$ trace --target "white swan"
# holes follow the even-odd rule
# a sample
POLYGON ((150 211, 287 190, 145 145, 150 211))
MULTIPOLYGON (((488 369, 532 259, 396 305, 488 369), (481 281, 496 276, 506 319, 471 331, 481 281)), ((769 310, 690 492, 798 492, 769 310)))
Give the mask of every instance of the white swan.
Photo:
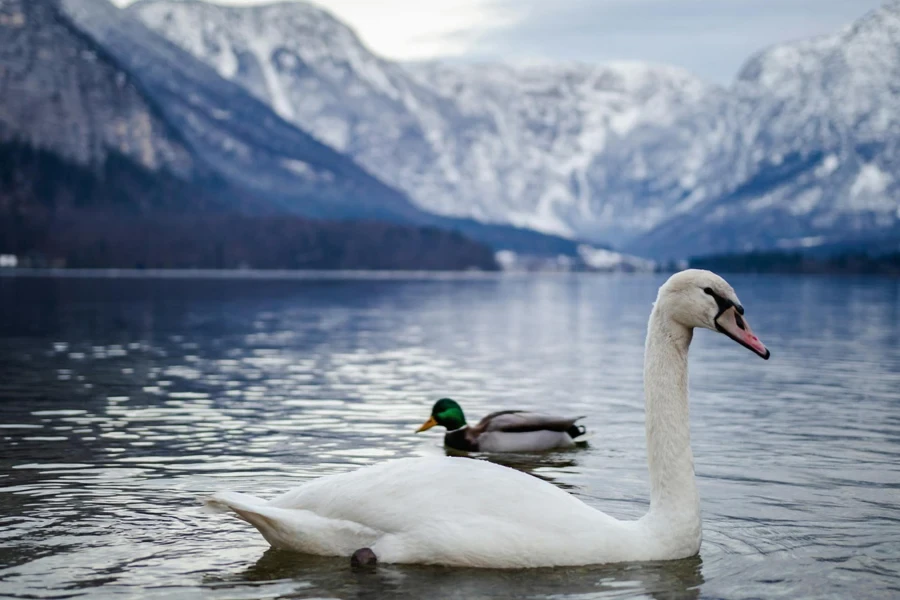
POLYGON ((413 458, 396 460, 346 473, 319 478, 269 501, 237 493, 221 492, 206 501, 212 508, 229 509, 256 527, 273 547, 323 555, 344 555, 395 563, 421 563, 476 567, 511 568, 572 565, 685 558, 700 551, 701 525, 689 431, 687 355, 694 327, 720 331, 767 359, 770 353, 745 323, 743 308, 733 290, 721 277, 707 271, 690 270, 675 274, 661 287, 649 321, 645 352, 644 378, 651 499, 649 512, 637 521, 620 521, 595 509, 549 483, 510 468, 466 458, 413 458))

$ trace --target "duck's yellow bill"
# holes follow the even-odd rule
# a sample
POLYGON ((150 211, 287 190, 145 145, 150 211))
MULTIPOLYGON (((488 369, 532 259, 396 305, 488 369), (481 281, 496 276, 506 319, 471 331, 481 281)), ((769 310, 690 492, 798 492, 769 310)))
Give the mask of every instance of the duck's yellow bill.
POLYGON ((438 424, 434 418, 435 417, 430 417, 425 423, 416 430, 416 433, 422 432, 430 429, 438 424))

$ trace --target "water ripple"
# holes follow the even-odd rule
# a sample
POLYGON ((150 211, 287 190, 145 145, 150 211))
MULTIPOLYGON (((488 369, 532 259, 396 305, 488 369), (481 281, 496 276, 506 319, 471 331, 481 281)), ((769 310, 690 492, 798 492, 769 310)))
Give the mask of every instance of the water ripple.
POLYGON ((644 328, 659 276, 566 276, 528 278, 510 277, 285 280, 0 279, 0 446, 0 583, 3 595, 16 598, 105 597, 420 597, 439 591, 442 597, 728 598, 883 597, 900 594, 900 465, 900 287, 894 280, 736 277, 732 281, 774 358, 766 364, 717 335, 698 333, 691 360, 693 442, 704 517, 702 556, 685 561, 515 573, 385 566, 369 576, 348 572, 346 561, 278 553, 240 521, 204 514, 196 499, 218 489, 240 489, 266 496, 315 477, 395 457, 441 454, 439 434, 414 435, 436 397, 457 396, 472 417, 500 408, 542 408, 589 416, 590 444, 578 451, 515 456, 483 456, 552 482, 619 517, 638 517, 647 507, 641 368, 644 328))

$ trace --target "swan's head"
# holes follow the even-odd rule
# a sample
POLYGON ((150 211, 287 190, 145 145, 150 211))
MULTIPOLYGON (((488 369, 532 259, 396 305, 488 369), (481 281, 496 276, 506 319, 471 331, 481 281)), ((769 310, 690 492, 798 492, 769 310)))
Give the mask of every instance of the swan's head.
POLYGON ((745 311, 733 288, 720 276, 705 270, 690 269, 672 275, 659 291, 656 307, 670 319, 689 328, 705 328, 722 333, 765 359, 770 358, 770 352, 752 331, 744 315, 745 311))
POLYGON ((444 398, 437 401, 433 407, 431 416, 416 432, 420 432, 425 431, 439 425, 444 427, 450 431, 458 429, 466 425, 466 421, 462 410, 458 403, 448 398, 444 398))

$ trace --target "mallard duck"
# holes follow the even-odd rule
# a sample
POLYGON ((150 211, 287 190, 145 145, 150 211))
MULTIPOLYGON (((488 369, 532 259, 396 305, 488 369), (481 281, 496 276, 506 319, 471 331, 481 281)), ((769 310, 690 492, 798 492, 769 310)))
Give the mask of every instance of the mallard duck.
POLYGON ((585 428, 574 423, 583 417, 569 418, 516 410, 498 411, 485 416, 477 425, 469 427, 459 403, 449 398, 442 398, 434 404, 430 418, 417 430, 417 434, 439 425, 447 429, 444 439, 445 446, 458 450, 473 452, 518 452, 541 451, 557 448, 569 448, 575 446, 575 439, 585 434, 585 428))
POLYGON ((725 280, 709 271, 689 270, 673 275, 660 289, 650 317, 645 348, 644 381, 650 491, 650 511, 638 520, 616 520, 550 483, 508 467, 462 457, 428 457, 400 459, 312 480, 269 501, 233 492, 218 492, 207 501, 209 506, 231 511, 257 528, 273 547, 315 554, 351 557, 356 564, 413 563, 492 568, 553 567, 617 562, 680 559, 695 555, 701 546, 701 522, 689 428, 687 357, 694 329, 703 328, 722 333, 767 360, 771 354, 751 330, 735 292, 725 280))

